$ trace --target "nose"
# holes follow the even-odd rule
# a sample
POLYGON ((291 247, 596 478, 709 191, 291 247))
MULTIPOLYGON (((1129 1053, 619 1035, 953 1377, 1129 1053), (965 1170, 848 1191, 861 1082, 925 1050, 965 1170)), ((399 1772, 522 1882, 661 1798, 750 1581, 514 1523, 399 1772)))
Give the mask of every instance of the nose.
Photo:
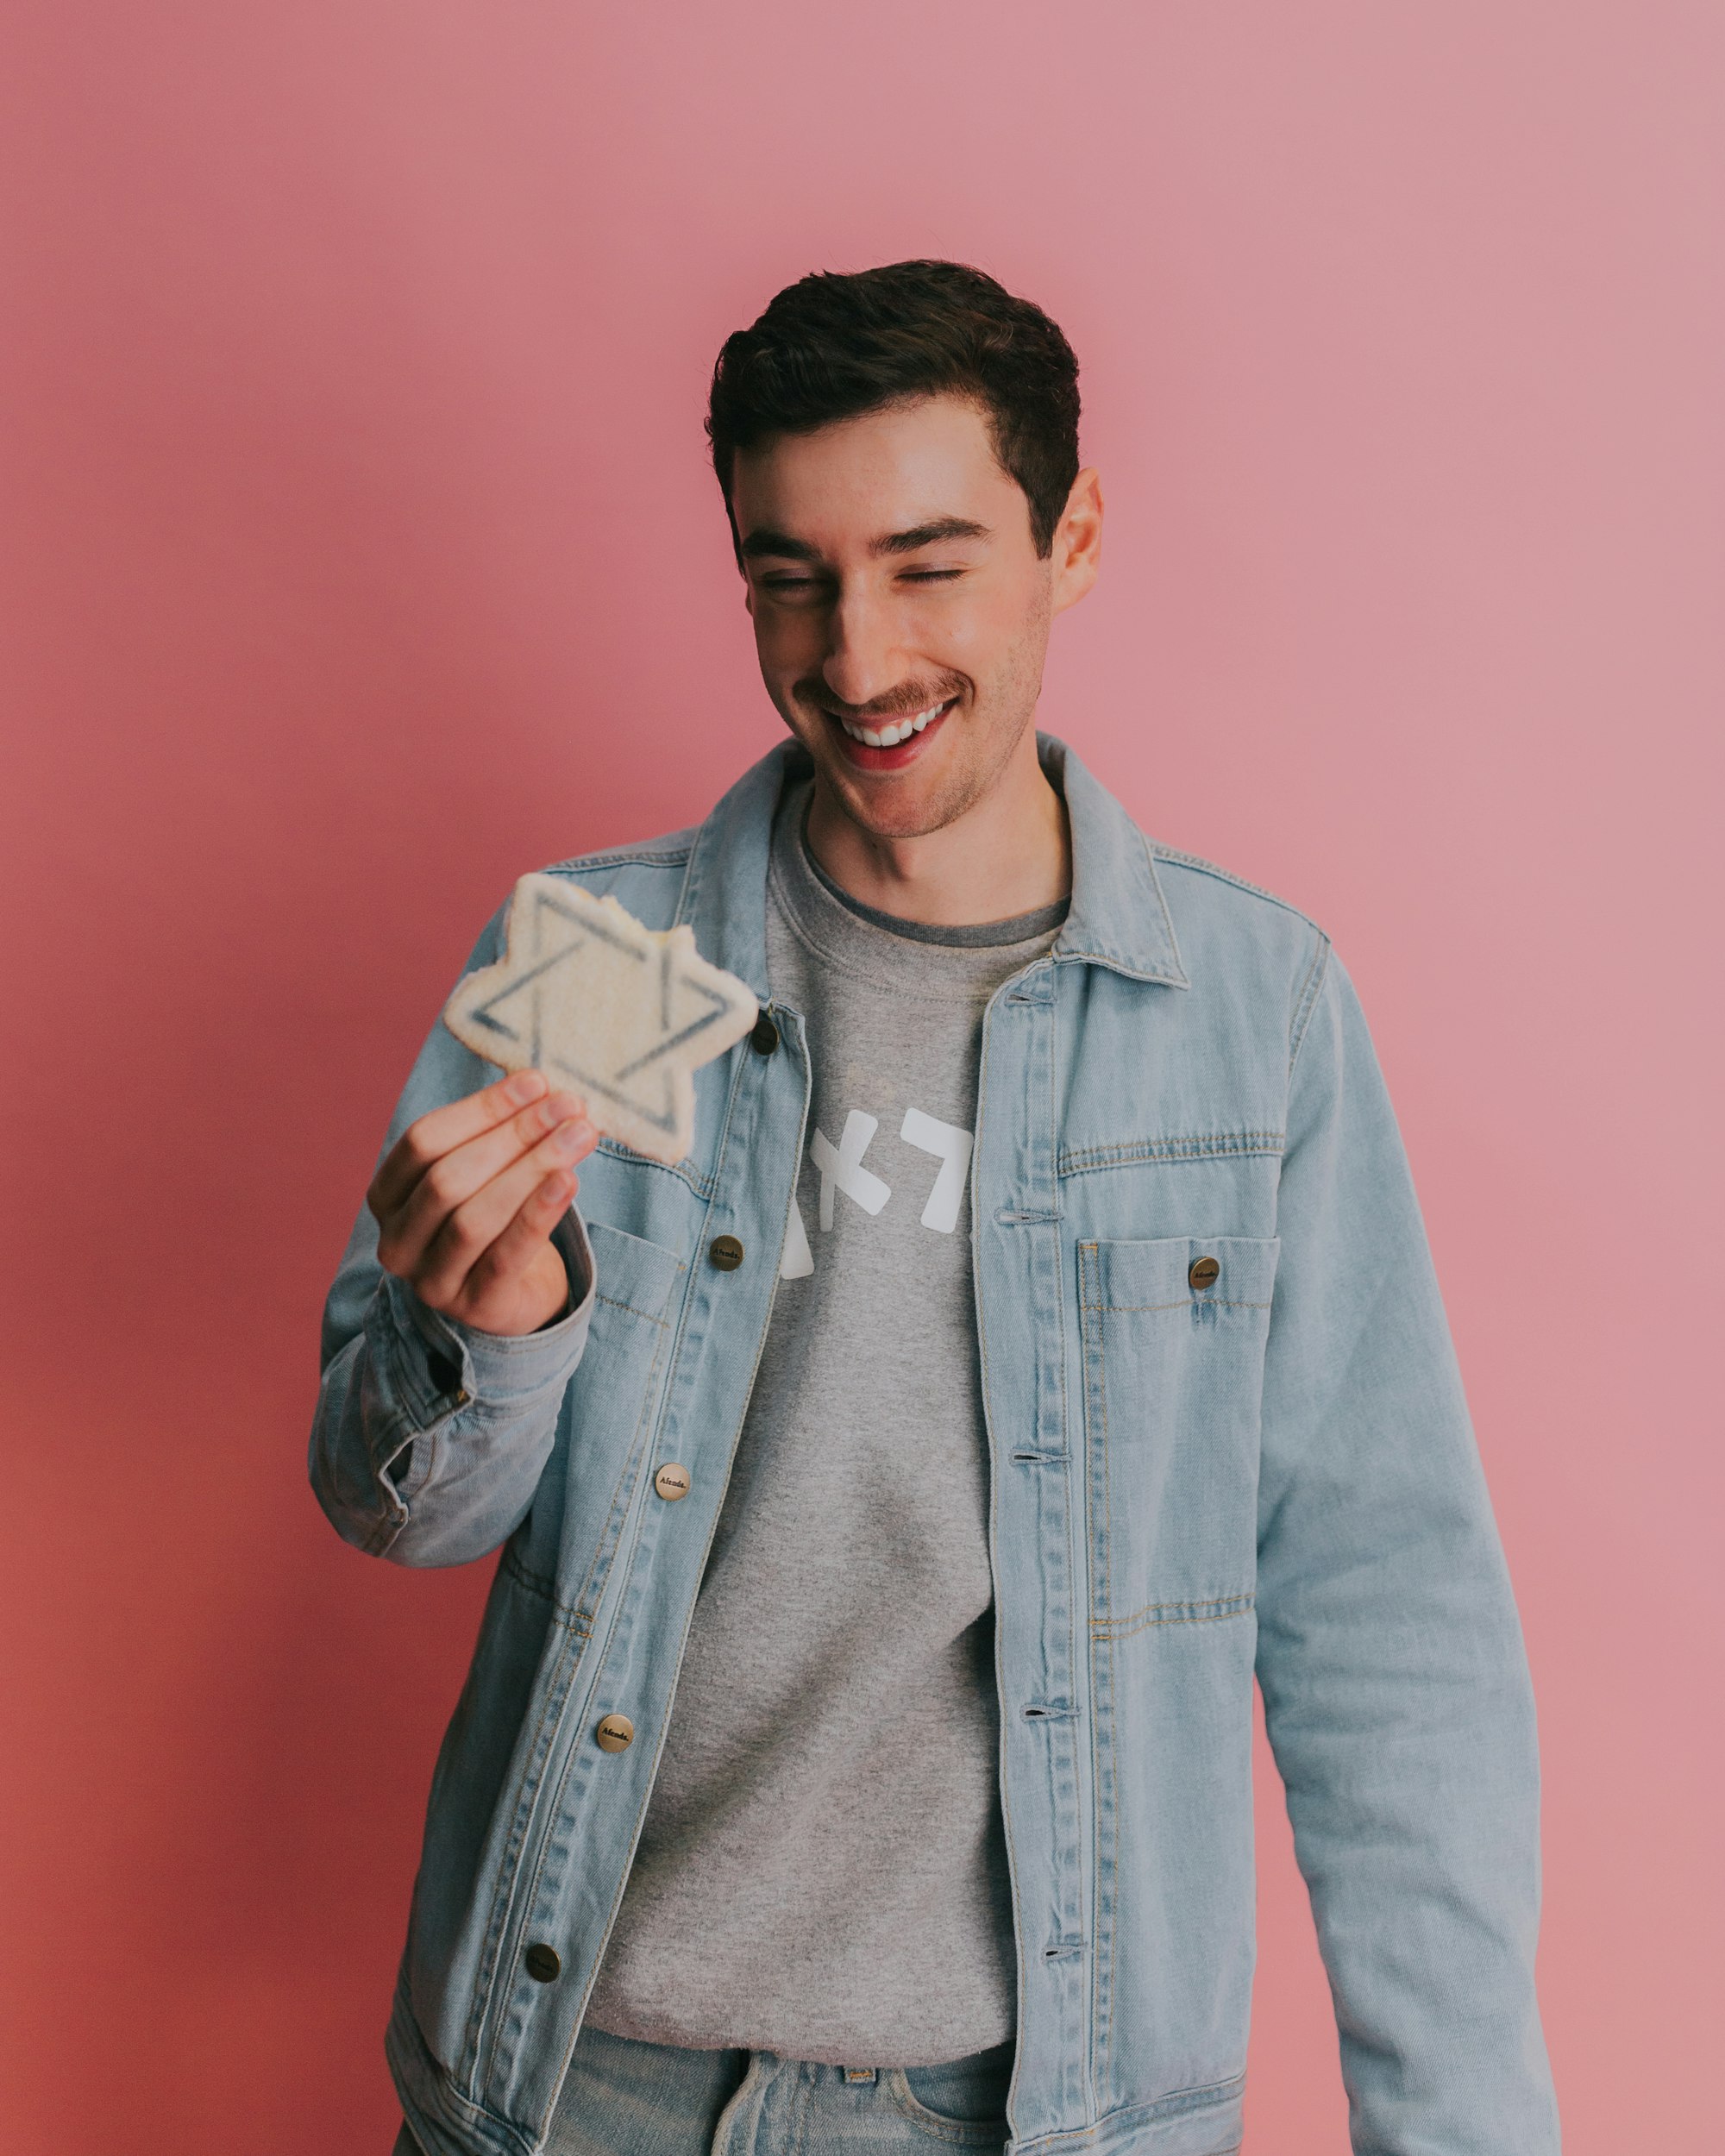
POLYGON ((866 591, 843 592, 828 613, 828 645, 821 669, 823 679, 836 699, 856 710, 897 687, 907 672, 897 641, 891 610, 866 591))

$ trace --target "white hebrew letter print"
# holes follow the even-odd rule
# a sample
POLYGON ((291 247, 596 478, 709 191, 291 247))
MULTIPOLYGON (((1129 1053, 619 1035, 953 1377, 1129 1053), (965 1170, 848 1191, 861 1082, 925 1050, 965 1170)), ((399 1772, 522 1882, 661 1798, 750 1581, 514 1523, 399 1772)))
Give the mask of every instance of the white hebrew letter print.
POLYGON ((799 1203, 794 1192, 781 1260, 781 1277, 788 1280, 810 1276, 814 1271, 813 1260, 799 1203))
POLYGON ((912 1106, 906 1111, 900 1135, 905 1142, 940 1159, 941 1165, 921 1217, 922 1226, 949 1234, 956 1229, 973 1148, 973 1133, 936 1119, 912 1106))
POLYGON ((891 1195, 890 1187, 862 1165, 862 1157, 879 1127, 878 1119, 856 1109, 850 1112, 837 1148, 817 1128, 810 1145, 810 1155, 821 1176, 818 1222, 822 1232, 830 1232, 833 1224, 833 1192, 835 1185, 871 1215, 879 1214, 891 1195))

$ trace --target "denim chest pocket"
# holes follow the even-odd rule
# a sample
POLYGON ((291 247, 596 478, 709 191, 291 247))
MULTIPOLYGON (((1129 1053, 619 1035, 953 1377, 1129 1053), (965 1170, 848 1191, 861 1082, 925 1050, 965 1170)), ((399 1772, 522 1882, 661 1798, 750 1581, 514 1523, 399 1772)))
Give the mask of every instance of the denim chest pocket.
POLYGON ((590 1626, 626 1514, 669 1344, 675 1290, 687 1269, 674 1252, 598 1220, 586 1223, 595 1260, 597 1292, 587 1343, 564 1401, 557 1440, 543 1474, 531 1513, 511 1545, 513 1563, 572 1610, 580 1626, 590 1626))
POLYGON ((1078 1245, 1093 1625, 1120 1635, 1157 1626, 1238 1614, 1251 1607, 1255 1566, 1257 1482, 1264 1357, 1279 1245, 1276 1238, 1190 1236, 1138 1242, 1095 1240, 1078 1245))

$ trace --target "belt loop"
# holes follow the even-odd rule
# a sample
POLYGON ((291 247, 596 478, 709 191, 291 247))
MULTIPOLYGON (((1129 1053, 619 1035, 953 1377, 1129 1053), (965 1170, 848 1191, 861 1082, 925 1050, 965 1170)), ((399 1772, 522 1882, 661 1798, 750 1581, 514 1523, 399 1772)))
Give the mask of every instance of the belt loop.
POLYGON ((710 2147, 711 2156, 748 2156, 754 2147, 767 2090, 779 2062, 769 2053, 752 2053, 743 2079, 718 2119, 710 2147))

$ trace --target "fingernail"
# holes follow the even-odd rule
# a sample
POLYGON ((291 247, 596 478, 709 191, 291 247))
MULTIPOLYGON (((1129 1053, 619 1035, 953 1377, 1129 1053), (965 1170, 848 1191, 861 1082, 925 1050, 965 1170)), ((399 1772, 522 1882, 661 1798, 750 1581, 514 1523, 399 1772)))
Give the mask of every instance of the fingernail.
POLYGON ((506 1098, 518 1104, 525 1104, 536 1099, 544 1087, 545 1081, 537 1069, 526 1069, 516 1074, 508 1080, 505 1090, 506 1098))
POLYGON ((580 1150, 586 1131, 585 1124, 569 1121, 561 1125, 549 1142, 552 1149, 561 1157, 572 1159, 580 1150))

